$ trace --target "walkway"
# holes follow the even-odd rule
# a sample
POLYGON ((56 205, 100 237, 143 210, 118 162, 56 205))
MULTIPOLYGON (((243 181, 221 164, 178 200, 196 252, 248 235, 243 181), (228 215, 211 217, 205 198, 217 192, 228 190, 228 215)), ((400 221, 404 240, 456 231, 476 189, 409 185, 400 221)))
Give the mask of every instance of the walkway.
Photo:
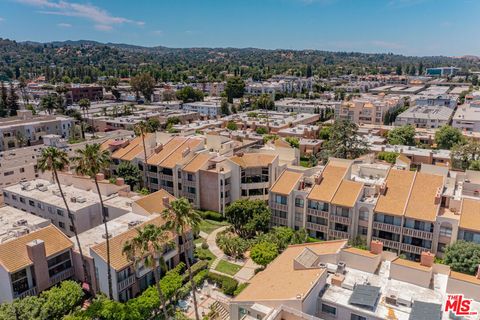
MULTIPOLYGON (((216 238, 217 234, 227 229, 228 226, 218 228, 211 233, 207 235, 205 234, 200 234, 204 239, 206 235, 206 240, 210 251, 217 257, 212 264, 210 270, 214 271, 221 259, 237 265, 242 266, 242 268, 235 274, 234 278, 241 283, 247 282, 253 277, 255 273, 255 269, 259 268, 260 266, 256 264, 249 258, 246 260, 235 260, 230 258, 226 255, 223 252, 216 244, 216 238)), ((221 273, 217 271, 214 272, 221 274, 221 273)))

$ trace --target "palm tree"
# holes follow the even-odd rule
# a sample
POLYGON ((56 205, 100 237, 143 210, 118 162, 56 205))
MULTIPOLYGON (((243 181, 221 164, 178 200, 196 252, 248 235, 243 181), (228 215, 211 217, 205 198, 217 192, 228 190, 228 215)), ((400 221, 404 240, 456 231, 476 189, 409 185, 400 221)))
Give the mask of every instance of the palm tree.
POLYGON ((90 100, 83 98, 78 103, 79 106, 83 113, 83 118, 85 122, 86 116, 88 116, 88 112, 90 108, 91 104, 90 100))
POLYGON ((49 94, 47 95, 42 97, 41 100, 40 104, 43 110, 45 110, 48 114, 52 114, 53 112, 57 107, 57 101, 55 97, 51 94, 49 94))
POLYGON ((109 151, 100 149, 100 144, 86 144, 85 149, 77 149, 76 152, 78 155, 74 160, 76 166, 75 171, 78 174, 88 176, 94 180, 95 185, 100 201, 104 226, 105 227, 107 258, 107 267, 109 298, 113 298, 111 269, 110 256, 110 246, 107 222, 107 214, 104 205, 98 182, 97 175, 104 172, 109 167, 110 159, 109 151))
MULTIPOLYGON (((194 210, 188 200, 182 197, 176 200, 172 201, 170 206, 166 208, 162 215, 166 221, 166 228, 180 236, 184 244, 187 237, 187 233, 191 230, 197 229, 201 221, 201 218, 198 212, 194 210)), ((188 270, 189 280, 191 284, 196 320, 200 320, 198 312, 196 296, 195 284, 192 276, 189 256, 187 251, 185 248, 185 262, 188 270)))
POLYGON ((166 307, 166 300, 161 289, 160 284, 159 269, 166 264, 165 263, 162 253, 168 244, 168 234, 165 228, 159 227, 153 224, 148 224, 142 229, 137 229, 137 235, 132 239, 126 241, 122 249, 122 253, 127 257, 127 259, 133 262, 135 268, 141 261, 148 268, 152 269, 156 287, 159 296, 159 300, 164 314, 165 319, 168 319, 168 315, 166 307))
POLYGON ((73 233, 74 233, 78 248, 81 259, 84 276, 84 282, 88 284, 93 297, 94 293, 90 283, 85 260, 75 224, 75 222, 72 215, 60 182, 58 176, 58 171, 61 171, 69 166, 69 160, 68 156, 66 152, 54 147, 48 147, 42 150, 41 158, 38 161, 38 169, 42 172, 48 171, 52 171, 52 175, 56 182, 63 200, 72 228, 73 233))
POLYGON ((146 134, 149 130, 148 125, 146 121, 139 121, 135 126, 134 130, 137 136, 141 136, 142 140, 144 154, 144 158, 145 160, 143 169, 144 175, 144 186, 150 191, 147 174, 148 165, 147 160, 147 151, 145 143, 145 136, 146 134))

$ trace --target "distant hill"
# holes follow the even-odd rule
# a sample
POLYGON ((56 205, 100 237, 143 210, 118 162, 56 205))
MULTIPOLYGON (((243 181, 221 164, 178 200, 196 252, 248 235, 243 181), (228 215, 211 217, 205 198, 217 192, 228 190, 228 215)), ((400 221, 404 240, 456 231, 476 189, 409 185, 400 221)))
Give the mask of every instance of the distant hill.
POLYGON ((284 73, 294 75, 306 75, 307 69, 311 69, 314 74, 322 77, 352 73, 359 74, 381 73, 388 74, 397 72, 399 67, 404 74, 415 74, 420 69, 436 66, 456 66, 466 70, 480 70, 479 57, 467 56, 459 58, 442 56, 422 57, 413 57, 394 54, 378 54, 351 52, 333 52, 317 50, 269 50, 253 48, 169 48, 161 46, 147 47, 126 44, 108 43, 86 40, 57 41, 48 43, 20 42, 0 38, 0 79, 7 80, 23 76, 28 78, 43 74, 50 80, 60 81, 62 77, 77 78, 81 80, 93 81, 100 75, 127 77, 140 71, 148 71, 160 81, 180 81, 192 75, 199 80, 211 81, 224 79, 225 74, 235 74, 260 80, 265 79, 275 74, 284 73))

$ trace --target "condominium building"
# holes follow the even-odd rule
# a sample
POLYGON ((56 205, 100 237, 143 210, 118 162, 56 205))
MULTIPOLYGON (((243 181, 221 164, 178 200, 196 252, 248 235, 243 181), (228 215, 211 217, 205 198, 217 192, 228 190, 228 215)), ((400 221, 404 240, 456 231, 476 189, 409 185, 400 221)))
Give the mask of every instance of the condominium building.
MULTIPOLYGON (((153 224, 157 226, 164 226, 165 220, 160 216, 175 198, 163 189, 143 197, 127 198, 122 199, 131 211, 117 218, 111 220, 107 222, 110 241, 110 251, 113 297, 117 301, 126 301, 154 284, 153 270, 144 266, 142 262, 135 264, 127 259, 122 250, 125 243, 137 235, 137 230, 149 224, 153 224)), ((106 242, 105 227, 101 225, 79 234, 79 238, 87 266, 88 277, 91 281, 94 292, 108 294, 106 242)), ((187 256, 191 259, 193 255, 192 235, 188 233, 188 239, 185 241, 170 232, 169 237, 170 244, 166 245, 162 256, 169 271, 181 261, 185 261, 187 256)), ((71 239, 74 243, 75 276, 81 282, 84 278, 78 247, 73 236, 71 239)), ((165 271, 159 270, 161 274, 165 271)))
POLYGON ((407 170, 399 164, 395 168, 382 164, 361 163, 335 159, 331 159, 327 165, 316 172, 300 172, 290 168, 284 171, 271 189, 269 202, 272 213, 272 225, 287 226, 296 229, 305 228, 311 236, 322 240, 343 239, 363 239, 368 244, 372 239, 382 241, 385 249, 401 254, 412 260, 418 260, 422 251, 428 251, 442 258, 446 247, 457 240, 480 242, 480 226, 473 222, 480 215, 480 174, 471 170, 465 173, 451 172, 445 167, 424 165, 420 171, 416 172, 407 170))
POLYGON ((364 96, 364 97, 345 102, 335 107, 335 119, 348 120, 357 124, 383 124, 386 113, 390 110, 403 106, 403 99, 397 96, 364 96))
POLYGON ((410 108, 398 115, 395 121, 395 126, 411 125, 417 128, 438 128, 445 125, 449 124, 454 112, 454 110, 448 107, 442 106, 415 106, 410 108))
POLYGON ((480 101, 476 101, 469 104, 465 104, 458 107, 453 117, 452 122, 452 126, 462 131, 467 132, 480 132, 480 101))
POLYGON ((70 137, 73 131, 75 123, 75 120, 71 118, 63 116, 43 115, 32 115, 31 110, 19 110, 17 116, 0 119, 0 151, 12 149, 24 146, 28 146, 43 143, 42 137, 49 134, 55 134, 65 138, 70 137))
POLYGON ((434 264, 434 255, 423 251, 419 263, 400 258, 395 254, 384 250, 381 242, 372 242, 370 251, 349 247, 346 240, 334 240, 325 242, 291 245, 263 270, 255 275, 244 290, 229 303, 230 319, 295 320, 332 320, 336 319, 371 320, 390 319, 407 320, 420 319, 425 320, 448 319, 457 319, 456 315, 444 311, 450 294, 463 294, 466 299, 472 299, 470 310, 477 311, 480 307, 480 272, 475 276, 458 273, 450 270, 449 266, 434 264))
POLYGON ((335 109, 337 105, 341 105, 341 102, 331 101, 320 99, 300 99, 286 98, 276 101, 275 102, 275 107, 277 111, 282 112, 310 113, 311 114, 319 114, 326 111, 328 109, 335 109))
POLYGON ((47 226, 50 225, 50 220, 37 216, 9 206, 0 207, 0 243, 4 243, 12 240, 47 226))
MULTIPOLYGON (((45 179, 40 178, 24 182, 4 188, 3 191, 4 202, 8 205, 21 210, 49 220, 63 232, 68 236, 73 236, 73 228, 64 203, 59 190, 57 184, 45 179)), ((62 183, 62 189, 67 201, 69 209, 74 221, 78 232, 83 232, 102 223, 103 219, 101 212, 99 199, 94 186, 90 179, 65 175, 60 175, 62 183)), ((117 186, 110 183, 106 180, 100 179, 99 184, 105 201, 118 196, 118 192, 128 190, 128 186, 124 185, 117 186)), ((125 210, 113 208, 110 210, 107 209, 106 213, 109 219, 113 219, 125 213, 125 210)))
POLYGON ((184 103, 181 108, 185 111, 195 112, 203 116, 214 117, 221 115, 221 102, 216 100, 211 100, 213 101, 205 101, 184 103))
POLYGON ((412 105, 417 106, 442 106, 447 107, 453 109, 457 106, 457 97, 455 97, 451 95, 444 94, 436 95, 424 95, 426 94, 422 95, 415 96, 411 99, 412 105))
POLYGON ((36 230, 12 240, 0 244, 0 303, 11 302, 13 299, 36 295, 64 280, 71 278, 74 274, 74 270, 72 260, 72 250, 73 244, 56 226, 50 225, 43 228, 36 230))

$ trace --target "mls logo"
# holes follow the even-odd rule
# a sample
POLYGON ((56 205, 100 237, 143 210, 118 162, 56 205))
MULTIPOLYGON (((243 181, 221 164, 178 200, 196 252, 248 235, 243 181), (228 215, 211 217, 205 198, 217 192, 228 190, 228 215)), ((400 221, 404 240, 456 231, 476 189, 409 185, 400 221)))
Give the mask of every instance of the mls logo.
POLYGON ((471 311, 471 307, 472 299, 466 299, 463 294, 451 294, 453 295, 448 295, 445 305, 445 312, 453 312, 454 315, 459 316, 466 316, 477 315, 477 311, 471 311))

